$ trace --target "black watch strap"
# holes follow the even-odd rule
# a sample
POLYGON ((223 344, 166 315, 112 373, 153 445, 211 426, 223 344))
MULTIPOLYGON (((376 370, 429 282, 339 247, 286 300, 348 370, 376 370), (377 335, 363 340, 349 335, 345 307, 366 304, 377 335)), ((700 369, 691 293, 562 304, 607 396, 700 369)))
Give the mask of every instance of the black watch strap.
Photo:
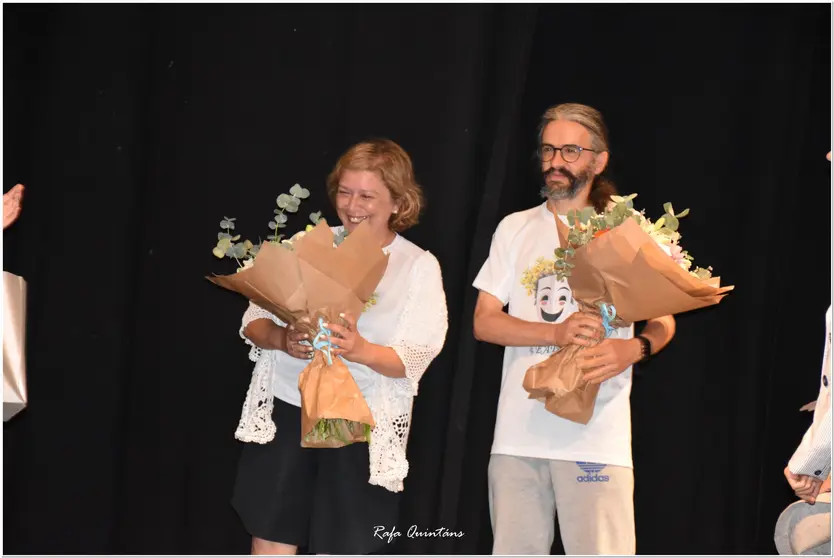
POLYGON ((650 341, 645 336, 639 335, 636 337, 641 343, 642 351, 640 360, 637 362, 644 362, 649 359, 652 353, 652 349, 650 341))

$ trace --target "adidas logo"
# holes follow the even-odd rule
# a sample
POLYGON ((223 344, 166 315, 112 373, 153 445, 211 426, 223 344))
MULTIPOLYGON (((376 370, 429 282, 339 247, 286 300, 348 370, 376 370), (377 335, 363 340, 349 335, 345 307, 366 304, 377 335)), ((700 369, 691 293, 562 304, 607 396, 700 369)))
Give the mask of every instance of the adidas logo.
POLYGON ((587 462, 577 462, 577 464, 582 471, 586 473, 583 475, 577 476, 577 482, 584 482, 588 483, 599 482, 609 482, 609 476, 599 474, 607 465, 587 462))

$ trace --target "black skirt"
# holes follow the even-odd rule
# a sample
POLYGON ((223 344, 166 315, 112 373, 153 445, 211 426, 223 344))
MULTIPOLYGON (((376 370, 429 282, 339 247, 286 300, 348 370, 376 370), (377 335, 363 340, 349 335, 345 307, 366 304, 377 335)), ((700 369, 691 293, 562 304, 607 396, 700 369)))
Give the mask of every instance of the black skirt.
POLYGON ((389 543, 375 534, 382 525, 387 532, 397 524, 400 494, 369 484, 369 464, 368 443, 357 443, 341 448, 301 448, 300 408, 275 398, 272 418, 276 426, 275 438, 267 444, 245 443, 240 459, 232 502, 246 529, 251 535, 265 540, 298 546, 312 554, 370 554, 384 549, 389 543))

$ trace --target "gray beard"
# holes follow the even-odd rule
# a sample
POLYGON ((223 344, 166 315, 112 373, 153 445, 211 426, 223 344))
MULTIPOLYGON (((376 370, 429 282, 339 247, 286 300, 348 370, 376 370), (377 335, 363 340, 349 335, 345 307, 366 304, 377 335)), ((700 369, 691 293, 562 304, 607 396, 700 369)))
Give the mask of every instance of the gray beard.
POLYGON ((552 188, 547 184, 545 176, 543 179, 544 183, 540 191, 540 195, 544 200, 557 201, 575 199, 579 192, 584 189, 587 185, 592 183, 595 177, 591 169, 587 168, 584 172, 578 174, 575 179, 570 182, 569 186, 563 187, 552 188))
POLYGON ((584 187, 584 183, 580 183, 578 180, 571 183, 569 187, 565 188, 555 188, 551 189, 545 182, 540 191, 540 195, 544 200, 557 201, 573 199, 577 196, 580 190, 584 187))

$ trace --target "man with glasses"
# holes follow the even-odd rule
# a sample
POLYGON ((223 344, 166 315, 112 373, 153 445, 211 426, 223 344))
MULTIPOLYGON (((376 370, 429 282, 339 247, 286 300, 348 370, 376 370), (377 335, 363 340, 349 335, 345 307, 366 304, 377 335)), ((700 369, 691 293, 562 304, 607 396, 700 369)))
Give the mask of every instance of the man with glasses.
POLYGON ((636 339, 632 327, 622 328, 606 339, 600 316, 578 312, 566 281, 555 281, 552 259, 559 244, 555 218, 566 222, 567 211, 592 206, 601 212, 616 191, 612 182, 602 175, 609 160, 607 132, 601 114, 589 106, 567 103, 547 109, 540 124, 538 149, 544 204, 506 216, 494 232, 489 256, 473 284, 480 290, 474 317, 474 332, 477 339, 506 346, 495 430, 488 473, 490 511, 494 536, 493 554, 549 554, 554 537, 554 514, 558 513, 561 537, 567 554, 634 554, 636 550, 633 505, 633 477, 631 451, 630 396, 632 365, 665 347, 674 335, 675 323, 672 315, 649 321, 636 339), (587 381, 601 384, 592 419, 585 426, 549 413, 541 402, 529 398, 522 385, 526 370, 569 343, 587 346, 581 361, 587 381), (560 293, 558 302, 550 299, 560 293))

